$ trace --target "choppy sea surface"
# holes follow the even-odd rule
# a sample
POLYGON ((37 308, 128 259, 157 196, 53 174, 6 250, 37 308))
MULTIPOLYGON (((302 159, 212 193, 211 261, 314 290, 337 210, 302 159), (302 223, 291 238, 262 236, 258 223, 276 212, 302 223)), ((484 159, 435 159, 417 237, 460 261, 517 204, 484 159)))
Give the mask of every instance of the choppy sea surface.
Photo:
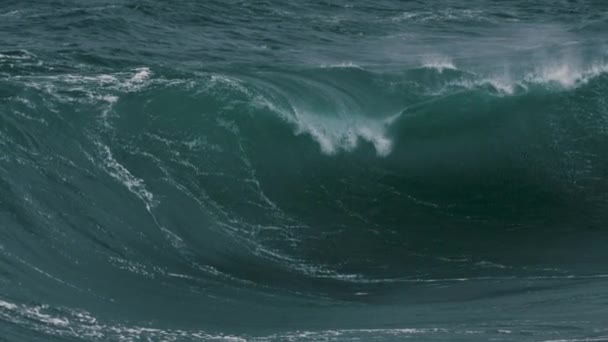
POLYGON ((0 0, 0 341, 608 341, 608 1, 398 1, 394 0, 320 1, 0 0))

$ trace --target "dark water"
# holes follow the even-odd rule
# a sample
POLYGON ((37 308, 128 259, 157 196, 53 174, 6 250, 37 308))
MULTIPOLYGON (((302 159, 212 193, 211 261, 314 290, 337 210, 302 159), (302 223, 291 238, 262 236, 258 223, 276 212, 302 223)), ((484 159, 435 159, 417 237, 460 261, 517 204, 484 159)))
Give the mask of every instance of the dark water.
POLYGON ((0 13, 0 341, 578 341, 608 341, 608 1, 302 1, 246 1, 75 0, 1 1, 0 13))

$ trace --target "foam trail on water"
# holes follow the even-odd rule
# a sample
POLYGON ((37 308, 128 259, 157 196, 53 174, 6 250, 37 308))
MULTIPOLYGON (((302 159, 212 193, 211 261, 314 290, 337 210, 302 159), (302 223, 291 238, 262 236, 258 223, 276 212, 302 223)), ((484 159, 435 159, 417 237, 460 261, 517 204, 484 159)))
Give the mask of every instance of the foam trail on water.
POLYGON ((331 69, 336 68, 334 69, 349 68, 358 69, 363 70, 363 67, 352 62, 341 62, 343 63, 331 64, 323 64, 319 66, 322 68, 327 69, 331 69))

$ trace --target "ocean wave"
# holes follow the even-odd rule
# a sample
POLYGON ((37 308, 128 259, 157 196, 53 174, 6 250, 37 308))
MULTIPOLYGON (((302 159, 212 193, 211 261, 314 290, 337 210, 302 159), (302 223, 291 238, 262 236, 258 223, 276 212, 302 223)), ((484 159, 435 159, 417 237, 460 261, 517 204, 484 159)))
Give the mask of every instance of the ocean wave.
MULTIPOLYGON (((488 127, 515 125, 528 114, 525 103, 569 103, 590 87, 601 86, 602 79, 595 80, 606 72, 604 64, 536 72, 517 81, 493 80, 454 65, 450 59, 429 58, 425 67, 407 68, 398 73, 350 68, 327 69, 317 68, 287 71, 201 72, 169 77, 161 67, 130 68, 112 73, 76 73, 42 76, 17 76, 6 81, 28 91, 11 99, 19 105, 22 113, 33 118, 32 112, 42 105, 39 94, 60 110, 81 105, 83 113, 94 115, 97 121, 88 124, 83 135, 89 139, 82 148, 89 161, 142 204, 153 224, 175 250, 192 262, 188 236, 193 233, 174 228, 164 217, 168 187, 192 200, 196 209, 209 215, 212 228, 263 261, 270 260, 283 271, 314 279, 353 284, 407 283, 463 281, 476 277, 401 277, 398 270, 388 278, 351 265, 316 261, 316 248, 303 252, 313 241, 317 222, 303 222, 299 216, 287 211, 295 205, 281 198, 281 190, 268 189, 268 175, 274 175, 277 167, 292 173, 291 165, 274 164, 257 153, 272 147, 276 150, 301 155, 326 168, 335 160, 357 161, 371 151, 376 158, 367 159, 379 173, 374 176, 381 180, 396 178, 395 174, 408 174, 421 182, 399 184, 390 192, 377 190, 384 181, 366 187, 378 192, 375 197, 389 197, 405 211, 414 210, 419 217, 440 215, 454 219, 484 221, 486 217, 474 217, 478 207, 501 209, 509 205, 510 210, 527 212, 525 203, 512 206, 509 198, 491 197, 498 185, 492 184, 475 194, 481 198, 493 198, 490 204, 480 204, 464 190, 451 190, 453 198, 443 197, 447 185, 435 186, 442 173, 461 182, 463 178, 453 174, 469 169, 484 177, 516 183, 530 191, 548 191, 555 184, 567 187, 555 170, 547 171, 545 164, 535 164, 548 182, 543 184, 523 171, 531 162, 508 148, 495 150, 485 159, 499 162, 506 160, 517 169, 511 174, 498 174, 483 161, 471 162, 471 155, 489 153, 485 146, 462 138, 462 131, 488 142, 497 143, 493 131, 479 131, 474 128, 489 122, 488 127), (218 201, 224 192, 223 187, 238 187, 243 199, 218 201), (248 215, 252 207, 267 213, 262 222, 252 222, 248 215), (271 139, 273 134, 282 134, 281 145, 271 139), (151 165, 148 171, 140 165, 151 165)), ((334 204, 341 213, 358 220, 343 225, 365 224, 382 226, 382 219, 359 214, 366 206, 343 204, 351 200, 348 191, 340 197, 318 194, 321 207, 334 204)), ((154 274, 154 268, 127 258, 114 258, 114 266, 146 277, 154 274)), ((548 142, 532 139, 518 129, 508 132, 525 153, 539 153, 532 148, 548 142)), ((465 269, 506 274, 521 269, 500 267, 501 263, 489 261, 482 264, 467 263, 465 269)), ((216 264, 201 263, 237 282, 250 281, 249 277, 216 264)), ((307 180, 296 191, 314 192, 333 187, 343 189, 343 183, 317 185, 307 180)), ((394 207, 373 209, 389 218, 402 211, 394 207)), ((355 170, 344 170, 344 178, 358 184, 361 180, 355 170)), ((593 176, 602 166, 596 157, 585 174, 593 176)), ((546 116, 546 125, 555 124, 552 117, 546 116)), ((539 130, 557 129, 540 124, 539 130)), ((166 273, 189 274, 168 269, 166 273)), ((277 163, 286 156, 278 153, 277 163)), ((44 122, 54 124, 50 115, 44 122)), ((563 174, 577 171, 575 166, 563 174)))
POLYGON ((605 225, 608 220, 608 71, 605 5, 594 2, 497 1, 471 4, 454 0, 438 3, 389 0, 349 2, 209 1, 104 1, 92 7, 75 0, 10 2, 0 12, 3 45, 0 55, 0 341, 298 341, 411 340, 592 341, 604 339, 608 244, 605 225))

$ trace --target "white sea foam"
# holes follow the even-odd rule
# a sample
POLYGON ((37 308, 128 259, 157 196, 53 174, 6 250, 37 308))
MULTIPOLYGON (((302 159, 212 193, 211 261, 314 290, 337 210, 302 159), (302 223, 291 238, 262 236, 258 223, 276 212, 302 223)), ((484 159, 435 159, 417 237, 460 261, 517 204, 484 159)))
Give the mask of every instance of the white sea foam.
POLYGON ((306 134, 318 143, 323 154, 334 155, 340 152, 351 152, 357 148, 361 140, 372 144, 378 156, 387 156, 392 152, 393 142, 388 138, 386 130, 389 125, 387 119, 377 119, 364 117, 353 113, 339 113, 340 115, 322 115, 293 106, 288 109, 281 108, 265 97, 259 96, 255 99, 257 106, 265 107, 280 115, 282 119, 295 126, 296 135, 306 134))
POLYGON ((148 85, 152 73, 149 68, 143 67, 128 71, 123 71, 111 74, 65 74, 45 76, 16 76, 15 78, 24 81, 24 85, 46 93, 56 100, 63 103, 78 103, 96 106, 100 112, 99 117, 100 123, 107 129, 111 129, 111 123, 110 119, 113 113, 114 105, 119 101, 121 94, 139 91, 148 85))
POLYGON ((510 77, 502 75, 504 76, 495 76, 488 78, 483 79, 476 81, 469 85, 469 87, 476 87, 486 85, 488 85, 492 87, 498 92, 505 95, 513 95, 518 87, 519 86, 524 86, 519 82, 515 82, 510 79, 510 77))
POLYGON ((161 329, 131 325, 102 323, 89 312, 82 310, 77 310, 60 307, 51 307, 47 305, 19 305, 0 300, 0 315, 0 319, 18 325, 23 328, 30 329, 51 336, 69 337, 79 339, 111 341, 166 341, 191 340, 237 342, 246 342, 247 338, 219 333, 215 334, 200 330, 161 329), (1 308, 9 311, 4 313, 1 308))
POLYGON ((104 127, 108 128, 111 126, 109 121, 110 115, 114 106, 118 101, 120 97, 113 95, 92 95, 90 96, 94 101, 98 101, 102 103, 104 108, 101 111, 100 119, 104 127))
POLYGON ((135 73, 130 78, 123 82, 119 83, 120 87, 127 91, 133 92, 139 90, 146 85, 151 76, 151 72, 149 68, 145 67, 135 69, 135 73))
POLYGON ((533 83, 555 83, 567 88, 571 88, 586 83, 593 78, 608 72, 608 63, 596 63, 583 67, 565 63, 558 64, 552 64, 538 68, 534 72, 530 73, 525 77, 525 81, 533 83))
POLYGON ((65 327, 69 325, 70 321, 66 317, 53 316, 44 312, 44 310, 48 310, 48 306, 22 306, 22 311, 32 318, 36 319, 44 323, 56 326, 65 327))
POLYGON ((121 183, 131 192, 144 202, 148 210, 149 210, 156 205, 156 201, 152 193, 147 190, 144 181, 132 175, 130 171, 115 159, 109 147, 100 143, 97 143, 104 160, 104 166, 110 175, 121 183))
POLYGON ((18 110, 13 110, 12 113, 21 117, 28 120, 39 123, 45 125, 47 125, 47 123, 45 119, 43 118, 39 118, 28 115, 18 110))
POLYGON ((235 78, 225 75, 215 74, 210 77, 209 82, 205 90, 211 87, 226 87, 244 94, 248 96, 252 96, 250 92, 241 82, 241 81, 235 78))
POLYGON ((151 74, 150 69, 146 67, 141 67, 143 68, 137 68, 136 70, 137 72, 130 78, 129 82, 134 83, 141 83, 149 79, 151 74))
POLYGON ((430 56, 423 59, 422 66, 425 68, 434 69, 441 73, 445 70, 457 70, 456 66, 453 64, 452 60, 447 57, 441 56, 430 56))
POLYGON ((493 262, 482 260, 483 261, 476 262, 475 265, 484 268, 498 268, 502 269, 511 268, 508 266, 493 262))
POLYGON ((4 54, 0 53, 0 60, 4 59, 7 60, 29 60, 34 58, 37 56, 32 53, 26 50, 19 50, 18 53, 6 53, 4 54))
POLYGON ((352 62, 340 62, 342 63, 327 64, 323 64, 319 66, 322 68, 326 68, 330 69, 334 68, 338 69, 343 68, 352 68, 359 69, 363 70, 364 69, 360 66, 352 62))
MULTIPOLYGON (((148 67, 136 68, 131 72, 119 72, 112 74, 99 74, 95 75, 85 74, 65 74, 46 76, 17 76, 16 78, 25 80, 27 84, 37 89, 55 89, 59 86, 62 90, 79 91, 89 93, 92 98, 110 95, 116 96, 116 92, 132 92, 140 90, 149 83, 152 73, 148 67), (110 90, 114 94, 108 94, 110 90)), ((51 95, 56 94, 53 91, 51 95)))
POLYGON ((608 63, 595 63, 584 66, 576 63, 550 63, 536 68, 532 71, 528 72, 521 76, 506 73, 486 75, 487 76, 478 75, 474 78, 463 79, 449 82, 448 85, 465 87, 470 89, 488 85, 492 87, 498 92, 504 95, 514 95, 520 90, 524 91, 535 85, 539 86, 555 86, 565 89, 572 89, 586 84, 594 78, 606 73, 608 73, 608 63))
MULTIPOLYGON (((588 342, 606 341, 605 330, 595 329, 591 337, 572 336, 568 333, 556 334, 554 330, 547 332, 541 328, 547 325, 541 321, 518 321, 508 322, 510 326, 505 326, 505 322, 497 322, 495 326, 488 324, 475 325, 402 327, 339 329, 341 328, 313 330, 294 330, 254 336, 244 334, 236 335, 209 332, 201 330, 163 329, 148 325, 144 326, 119 322, 104 322, 85 310, 63 307, 53 307, 46 305, 16 304, 0 299, 0 320, 20 326, 21 328, 39 332, 49 337, 84 339, 95 341, 178 341, 185 340, 234 342, 305 341, 340 341, 422 339, 433 339, 444 340, 470 338, 470 334, 485 335, 483 339, 504 339, 511 335, 523 333, 533 333, 537 340, 547 342, 588 342)), ((179 274, 170 274, 175 277, 183 277, 179 274)), ((578 335, 586 332, 577 330, 578 335)), ((563 322, 571 326, 572 322, 563 322)))
POLYGON ((483 11, 479 10, 461 9, 446 8, 444 9, 410 12, 404 12, 390 18, 391 22, 423 22, 442 21, 459 21, 463 20, 470 21, 490 21, 489 17, 483 11))
POLYGON ((13 10, 13 11, 6 12, 4 13, 0 13, 0 17, 5 17, 16 16, 22 11, 17 10, 13 10))
POLYGON ((10 310, 14 310, 18 308, 19 307, 15 304, 11 303, 1 300, 0 301, 0 307, 10 310))
POLYGON ((304 111, 300 111, 294 108, 294 115, 286 118, 296 126, 296 134, 308 134, 319 144, 323 153, 330 155, 336 154, 341 151, 352 151, 358 147, 360 140, 366 141, 372 144, 375 149, 378 156, 385 156, 389 155, 392 149, 392 142, 386 135, 384 123, 353 115, 348 118, 322 116, 304 111))
POLYGON ((118 268, 137 274, 144 276, 148 278, 154 278, 159 275, 167 275, 167 272, 163 269, 157 266, 148 265, 148 266, 141 263, 135 261, 117 257, 109 257, 110 262, 114 264, 118 268))
POLYGON ((383 340, 387 338, 407 339, 412 337, 412 335, 424 335, 445 334, 453 331, 441 328, 387 328, 385 329, 342 329, 311 331, 296 331, 280 334, 276 334, 252 339, 252 341, 343 341, 378 340, 383 340))

